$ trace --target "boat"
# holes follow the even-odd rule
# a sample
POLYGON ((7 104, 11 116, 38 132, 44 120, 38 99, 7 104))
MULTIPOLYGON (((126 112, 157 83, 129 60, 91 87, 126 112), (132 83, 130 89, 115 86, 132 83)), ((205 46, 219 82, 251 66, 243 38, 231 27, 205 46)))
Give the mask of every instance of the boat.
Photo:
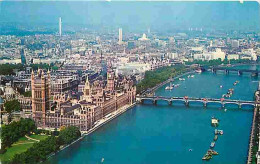
POLYGON ((215 129, 215 135, 219 135, 217 134, 223 135, 223 130, 221 130, 215 129))
POLYGON ((192 78, 194 78, 194 75, 189 76, 192 78))
POLYGON ((188 75, 188 79, 189 78, 192 76, 188 75))
POLYGON ((212 149, 215 145, 215 142, 211 142, 210 146, 212 149))
POLYGON ((211 149, 209 149, 207 153, 211 155, 218 155, 218 152, 211 149))
POLYGON ((172 86, 168 86, 164 89, 167 90, 172 90, 174 88, 172 86))
POLYGON ((171 82, 169 86, 166 86, 165 90, 172 90, 173 88, 173 84, 172 86, 171 82))
POLYGON ((189 151, 192 151, 192 149, 189 149, 189 151))
POLYGON ((225 113, 227 110, 228 109, 224 109, 225 113))
POLYGON ((179 78, 180 81, 185 81, 185 79, 183 78, 179 78))
POLYGON ((222 135, 223 135, 223 130, 218 130, 219 134, 222 135))
POLYGON ((218 127, 219 121, 217 118, 213 117, 212 117, 211 121, 211 125, 216 127, 217 125, 218 127))
POLYGON ((222 84, 221 86, 220 84, 220 88, 223 88, 222 84))
POLYGON ((218 130, 216 128, 214 133, 215 133, 216 136, 218 134, 218 130))
POLYGON ((215 142, 218 138, 218 135, 215 135, 214 140, 215 142))
POLYGON ((181 84, 177 84, 173 86, 176 88, 180 86, 180 85, 181 84))
POLYGON ((210 160, 212 157, 213 156, 207 153, 203 156, 202 160, 210 160))
POLYGON ((202 73, 202 70, 200 69, 195 70, 196 73, 202 73))

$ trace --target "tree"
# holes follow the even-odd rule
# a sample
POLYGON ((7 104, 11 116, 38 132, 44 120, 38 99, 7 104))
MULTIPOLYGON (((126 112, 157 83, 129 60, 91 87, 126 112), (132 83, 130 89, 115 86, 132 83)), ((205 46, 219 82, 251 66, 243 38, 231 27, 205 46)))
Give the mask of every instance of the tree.
POLYGON ((25 119, 21 118, 20 121, 16 122, 13 122, 9 124, 2 127, 1 132, 1 138, 2 146, 3 148, 10 147, 14 142, 18 141, 19 138, 25 136, 23 135, 29 134, 32 132, 36 131, 36 126, 33 120, 29 119, 25 119))
POLYGON ((69 144, 81 136, 81 134, 78 127, 73 126, 69 126, 71 127, 68 127, 60 131, 59 138, 59 142, 61 145, 65 144, 69 144))
POLYGON ((10 122, 12 117, 12 113, 15 111, 21 111, 20 102, 18 100, 14 99, 15 100, 6 101, 4 104, 4 108, 5 110, 8 114, 8 122, 10 122))

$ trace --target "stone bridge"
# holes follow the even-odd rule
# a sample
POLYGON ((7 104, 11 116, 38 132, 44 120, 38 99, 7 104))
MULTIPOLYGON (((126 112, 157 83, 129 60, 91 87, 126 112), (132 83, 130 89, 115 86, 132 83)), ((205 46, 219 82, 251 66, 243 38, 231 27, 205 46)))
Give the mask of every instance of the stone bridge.
POLYGON ((214 67, 210 70, 214 73, 217 73, 217 71, 223 71, 227 74, 229 74, 229 72, 235 72, 239 75, 243 75, 241 74, 248 72, 246 73, 251 73, 253 77, 254 76, 258 76, 260 72, 259 70, 255 70, 243 69, 230 68, 226 67, 214 67))
POLYGON ((216 103, 221 105, 223 109, 227 104, 234 104, 241 108, 246 105, 248 105, 254 107, 258 105, 255 101, 239 100, 235 100, 220 98, 221 99, 211 98, 204 98, 186 97, 188 96, 182 97, 173 97, 155 96, 137 96, 136 100, 140 103, 144 103, 144 100, 149 100, 151 101, 156 105, 158 101, 164 101, 168 102, 169 105, 171 105, 175 102, 182 102, 184 105, 189 106, 191 102, 198 102, 202 103, 205 108, 209 103, 216 103))

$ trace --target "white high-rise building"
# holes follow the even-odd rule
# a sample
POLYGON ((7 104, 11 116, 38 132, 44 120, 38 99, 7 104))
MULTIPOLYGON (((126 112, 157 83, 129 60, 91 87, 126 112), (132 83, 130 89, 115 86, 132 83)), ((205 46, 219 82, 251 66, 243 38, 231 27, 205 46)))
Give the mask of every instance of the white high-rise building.
POLYGON ((122 34, 122 28, 119 28, 119 35, 118 44, 122 44, 123 43, 122 34))
POLYGON ((240 44, 238 40, 232 40, 231 43, 232 48, 239 48, 240 44))
POLYGON ((59 17, 59 35, 61 38, 62 34, 62 19, 63 18, 59 17))

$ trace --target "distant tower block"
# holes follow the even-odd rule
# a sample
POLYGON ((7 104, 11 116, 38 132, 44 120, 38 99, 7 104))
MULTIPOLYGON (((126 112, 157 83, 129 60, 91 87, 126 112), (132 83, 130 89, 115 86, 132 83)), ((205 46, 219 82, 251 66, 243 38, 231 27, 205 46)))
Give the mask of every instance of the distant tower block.
POLYGON ((61 38, 62 34, 62 19, 63 18, 59 17, 59 35, 61 38))
POLYGON ((119 40, 118 38, 118 44, 123 44, 122 34, 123 36, 122 32, 122 28, 119 28, 119 38, 118 36, 119 40))

